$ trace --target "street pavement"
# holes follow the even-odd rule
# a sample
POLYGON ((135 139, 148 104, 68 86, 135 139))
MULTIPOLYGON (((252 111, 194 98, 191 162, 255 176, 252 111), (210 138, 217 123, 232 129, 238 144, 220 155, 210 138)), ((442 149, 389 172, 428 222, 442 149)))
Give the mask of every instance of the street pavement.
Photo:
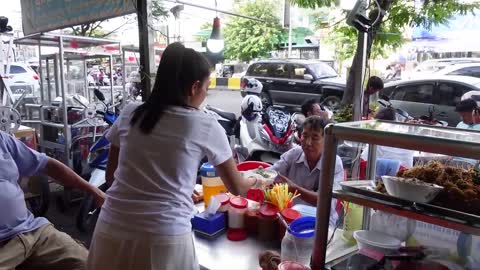
MULTIPOLYGON (((54 225, 58 229, 70 235, 75 239, 81 242, 87 247, 90 245, 91 233, 79 232, 75 225, 75 218, 80 206, 81 201, 78 200, 73 202, 70 206, 70 208, 62 212, 56 203, 56 197, 60 195, 62 191, 57 191, 51 194, 50 202, 50 206, 47 212, 46 216, 54 225)), ((234 112, 238 117, 240 113, 240 106, 242 98, 239 91, 221 90, 209 90, 207 96, 206 100, 203 105, 209 104, 210 105, 230 112, 234 112)))

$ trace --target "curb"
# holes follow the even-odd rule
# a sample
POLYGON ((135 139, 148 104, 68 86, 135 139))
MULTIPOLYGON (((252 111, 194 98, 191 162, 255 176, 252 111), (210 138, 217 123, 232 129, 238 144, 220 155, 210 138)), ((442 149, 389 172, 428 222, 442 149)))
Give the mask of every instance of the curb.
POLYGON ((210 82, 209 89, 221 89, 236 90, 240 90, 241 78, 217 78, 213 77, 215 78, 210 78, 210 82))

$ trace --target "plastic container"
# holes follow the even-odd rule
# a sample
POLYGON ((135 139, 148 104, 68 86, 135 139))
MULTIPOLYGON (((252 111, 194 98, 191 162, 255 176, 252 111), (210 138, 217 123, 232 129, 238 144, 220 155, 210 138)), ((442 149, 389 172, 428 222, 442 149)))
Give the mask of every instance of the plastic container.
POLYGON ((292 222, 289 227, 287 232, 284 237, 281 244, 281 261, 294 261, 300 263, 304 265, 310 265, 310 260, 314 241, 315 219, 314 217, 301 217, 292 222))
POLYGON ((215 198, 221 203, 221 207, 217 210, 220 212, 227 214, 228 212, 229 206, 229 202, 230 198, 227 194, 223 193, 222 193, 215 195, 215 198))
POLYGON ((305 270, 307 269, 304 265, 297 262, 291 261, 284 261, 278 265, 278 270, 305 270))
POLYGON ((202 165, 200 169, 200 173, 202 182, 203 192, 205 207, 207 207, 211 197, 217 194, 222 193, 226 193, 227 190, 217 173, 214 166, 207 162, 202 165))
POLYGON ((396 238, 383 233, 365 230, 360 230, 354 232, 353 236, 357 242, 359 250, 365 249, 372 249, 383 253, 384 254, 389 254, 399 249, 401 245, 401 241, 396 238))
POLYGON ((345 214, 343 229, 343 232, 341 236, 344 241, 348 244, 353 246, 356 242, 353 236, 354 231, 360 230, 362 228, 363 216, 363 207, 352 203, 346 203, 344 208, 345 214))
MULTIPOLYGON (((291 208, 284 208, 280 213, 283 218, 287 223, 288 224, 290 224, 295 220, 301 217, 301 213, 298 211, 291 208)), ((287 229, 284 225, 279 219, 278 222, 278 231, 279 239, 281 239, 285 236, 286 230, 287 229)))
POLYGON ((273 241, 277 239, 278 231, 278 227, 277 223, 278 217, 277 218, 278 208, 270 203, 266 203, 261 206, 259 211, 258 230, 258 239, 265 241, 273 241))
POLYGON ((244 229, 245 227, 245 214, 247 210, 248 202, 245 198, 239 197, 234 197, 230 199, 230 207, 228 210, 228 220, 229 228, 234 229, 244 229))

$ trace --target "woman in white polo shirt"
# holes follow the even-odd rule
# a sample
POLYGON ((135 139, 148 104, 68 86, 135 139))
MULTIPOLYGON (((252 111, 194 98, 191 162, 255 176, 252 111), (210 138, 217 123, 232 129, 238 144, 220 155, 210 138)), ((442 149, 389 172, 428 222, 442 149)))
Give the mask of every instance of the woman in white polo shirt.
POLYGON ((204 156, 214 165, 228 189, 235 194, 244 194, 254 183, 254 179, 243 179, 237 170, 225 132, 215 120, 198 109, 205 99, 209 83, 210 65, 202 55, 177 43, 168 46, 164 52, 158 69, 155 84, 151 95, 145 103, 128 104, 109 132, 107 137, 112 144, 107 169, 107 180, 111 185, 96 226, 89 254, 88 269, 93 270, 120 269, 124 270, 163 269, 198 269, 192 236, 190 220, 194 206, 191 197, 195 184, 198 165, 204 156))

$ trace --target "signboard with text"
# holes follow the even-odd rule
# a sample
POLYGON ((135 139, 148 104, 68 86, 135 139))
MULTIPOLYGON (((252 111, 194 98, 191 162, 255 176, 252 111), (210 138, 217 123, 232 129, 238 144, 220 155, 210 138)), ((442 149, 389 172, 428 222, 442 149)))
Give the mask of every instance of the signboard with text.
POLYGON ((72 26, 106 19, 120 16, 136 12, 136 0, 21 0, 23 32, 27 35, 61 29, 72 26))

